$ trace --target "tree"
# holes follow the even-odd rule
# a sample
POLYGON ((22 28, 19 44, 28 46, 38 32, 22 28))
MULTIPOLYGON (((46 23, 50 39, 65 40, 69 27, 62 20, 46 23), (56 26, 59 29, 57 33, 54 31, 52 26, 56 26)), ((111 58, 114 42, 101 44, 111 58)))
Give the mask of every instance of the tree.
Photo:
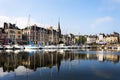
POLYGON ((76 38, 76 42, 79 46, 81 44, 85 44, 86 40, 86 37, 84 36, 79 36, 79 38, 77 40, 76 38))

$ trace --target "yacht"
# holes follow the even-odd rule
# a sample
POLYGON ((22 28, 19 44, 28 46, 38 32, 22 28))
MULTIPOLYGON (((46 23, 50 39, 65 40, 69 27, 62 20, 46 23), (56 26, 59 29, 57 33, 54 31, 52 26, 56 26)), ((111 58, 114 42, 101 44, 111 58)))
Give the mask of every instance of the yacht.
POLYGON ((35 45, 24 45, 24 48, 27 49, 39 49, 39 47, 35 45))
POLYGON ((45 48, 43 49, 57 49, 58 47, 59 46, 51 45, 47 45, 43 47, 45 48))
POLYGON ((25 49, 25 47, 21 45, 15 44, 14 46, 13 44, 13 49, 16 49, 14 50, 19 49, 25 49))
POLYGON ((9 49, 10 50, 14 48, 14 46, 10 44, 11 45, 4 45, 4 47, 5 49, 9 49))
POLYGON ((24 45, 24 48, 27 49, 39 49, 40 47, 41 46, 36 46, 33 42, 29 42, 29 45, 24 45))

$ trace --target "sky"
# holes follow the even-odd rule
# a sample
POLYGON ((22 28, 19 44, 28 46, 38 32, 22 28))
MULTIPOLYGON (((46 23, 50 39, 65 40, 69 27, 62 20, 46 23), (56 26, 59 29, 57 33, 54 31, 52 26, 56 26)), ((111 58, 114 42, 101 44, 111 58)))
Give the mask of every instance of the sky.
POLYGON ((3 27, 3 23, 6 22, 16 24, 20 29, 24 28, 28 25, 33 25, 35 24, 39 26, 47 28, 49 26, 54 26, 55 30, 57 28, 58 22, 60 18, 60 22, 62 33, 63 34, 67 34, 72 33, 77 35, 80 34, 84 35, 95 34, 103 33, 108 34, 115 32, 113 31, 120 33, 120 0, 0 0, 0 27, 3 27))

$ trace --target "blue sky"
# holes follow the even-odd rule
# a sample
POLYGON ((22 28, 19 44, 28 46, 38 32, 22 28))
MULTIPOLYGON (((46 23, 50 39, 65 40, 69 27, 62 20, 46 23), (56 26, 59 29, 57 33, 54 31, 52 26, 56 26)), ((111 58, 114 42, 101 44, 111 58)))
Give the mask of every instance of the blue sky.
POLYGON ((113 31, 120 32, 119 25, 120 27, 120 0, 0 0, 0 26, 2 27, 4 21, 8 22, 17 23, 15 24, 19 26, 17 27, 24 28, 27 24, 28 20, 28 16, 30 13, 30 19, 29 23, 30 25, 35 24, 39 25, 37 26, 42 26, 46 27, 51 25, 55 27, 56 29, 58 22, 59 17, 60 19, 61 27, 63 35, 64 34, 72 33, 75 34, 95 34, 104 33, 109 34, 113 32, 113 31))

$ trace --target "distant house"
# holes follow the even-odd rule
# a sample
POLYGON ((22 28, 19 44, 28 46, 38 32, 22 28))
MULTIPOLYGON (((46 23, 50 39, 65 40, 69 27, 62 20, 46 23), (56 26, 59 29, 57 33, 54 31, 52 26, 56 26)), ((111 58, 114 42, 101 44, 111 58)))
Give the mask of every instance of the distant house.
POLYGON ((7 38, 13 42, 18 41, 16 42, 21 42, 22 40, 22 30, 18 28, 15 24, 8 23, 4 23, 4 28, 6 35, 7 33, 7 38))
POLYGON ((115 32, 112 34, 107 34, 105 40, 108 44, 120 43, 119 42, 119 33, 115 32))
POLYGON ((97 39, 97 35, 90 35, 86 36, 87 42, 86 40, 86 44, 95 44, 97 39))
POLYGON ((104 33, 100 33, 98 36, 97 40, 96 41, 97 44, 106 44, 105 38, 105 34, 104 33))
POLYGON ((68 34, 64 34, 63 36, 62 34, 62 40, 60 41, 64 41, 62 42, 66 44, 69 45, 70 37, 69 38, 68 34))
POLYGON ((74 45, 75 43, 75 35, 71 33, 68 35, 70 39, 69 43, 70 45, 74 45))
POLYGON ((76 42, 76 38, 74 34, 70 33, 71 34, 66 34, 62 35, 62 40, 61 41, 67 45, 74 45, 76 42))
POLYGON ((7 34, 3 28, 0 28, 0 44, 4 44, 7 43, 8 38, 7 40, 7 34))
POLYGON ((7 34, 3 28, 0 28, 0 39, 6 39, 7 38, 7 34))

